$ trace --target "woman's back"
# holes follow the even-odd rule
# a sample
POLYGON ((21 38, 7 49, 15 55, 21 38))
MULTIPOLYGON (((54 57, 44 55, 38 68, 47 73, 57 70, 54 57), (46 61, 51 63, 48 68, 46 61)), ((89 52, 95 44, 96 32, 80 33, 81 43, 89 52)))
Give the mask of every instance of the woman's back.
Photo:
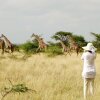
POLYGON ((83 54, 82 58, 84 61, 85 66, 89 67, 87 66, 89 66, 93 67, 94 65, 94 60, 96 57, 95 53, 86 52, 84 53, 83 54))
POLYGON ((95 70, 95 65, 94 61, 96 57, 95 53, 85 52, 84 52, 81 58, 84 62, 83 69, 82 76, 88 78, 95 77, 96 69, 95 70), (88 74, 89 74, 89 75, 88 76, 88 74), (91 74, 91 75, 90 76, 90 74, 91 74))

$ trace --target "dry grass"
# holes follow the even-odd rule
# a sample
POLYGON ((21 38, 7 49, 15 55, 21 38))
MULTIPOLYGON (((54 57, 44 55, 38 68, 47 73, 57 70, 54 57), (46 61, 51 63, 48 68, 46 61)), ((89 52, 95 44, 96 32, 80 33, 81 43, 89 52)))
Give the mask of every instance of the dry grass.
MULTIPOLYGON (((33 89, 37 91, 37 93, 32 93, 20 94, 10 94, 6 96, 4 100, 83 100, 83 93, 82 95, 83 89, 82 91, 83 85, 83 81, 81 76, 82 66, 82 62, 80 59, 81 55, 80 55, 77 57, 74 53, 72 56, 66 55, 68 56, 60 56, 49 58, 46 55, 42 54, 38 54, 30 56, 24 56, 23 54, 15 53, 14 54, 14 55, 5 54, 4 56, 0 56, 0 88, 3 88, 1 87, 9 85, 8 79, 10 79, 11 80, 13 84, 24 83, 31 89, 33 89), (26 57, 27 59, 24 58, 26 57)), ((96 64, 97 68, 97 76, 95 80, 95 90, 96 88, 95 96, 93 97, 89 97, 89 100, 100 100, 100 78, 100 68, 99 70, 100 62, 100 54, 97 54, 96 64)))

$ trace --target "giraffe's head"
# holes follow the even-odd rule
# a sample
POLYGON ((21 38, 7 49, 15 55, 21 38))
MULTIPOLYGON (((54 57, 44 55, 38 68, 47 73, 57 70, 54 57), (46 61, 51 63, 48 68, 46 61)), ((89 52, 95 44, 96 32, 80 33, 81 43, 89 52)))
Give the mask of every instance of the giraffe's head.
POLYGON ((31 38, 35 36, 34 32, 31 36, 31 38))
POLYGON ((39 38, 42 40, 43 40, 43 38, 39 38))
POLYGON ((1 38, 5 38, 5 37, 2 33, 0 37, 1 38))
POLYGON ((5 37, 2 33, 1 36, 1 37, 5 37))

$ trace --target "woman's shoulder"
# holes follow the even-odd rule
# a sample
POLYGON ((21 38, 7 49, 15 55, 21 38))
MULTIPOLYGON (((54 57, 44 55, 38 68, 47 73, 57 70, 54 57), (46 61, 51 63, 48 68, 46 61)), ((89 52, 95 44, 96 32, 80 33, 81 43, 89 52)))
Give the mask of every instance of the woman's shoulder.
POLYGON ((83 52, 82 56, 83 55, 87 55, 88 53, 87 52, 83 52))
POLYGON ((86 57, 90 55, 90 53, 88 52, 83 52, 82 57, 86 57))
POLYGON ((84 51, 81 57, 81 58, 83 61, 86 54, 84 51))

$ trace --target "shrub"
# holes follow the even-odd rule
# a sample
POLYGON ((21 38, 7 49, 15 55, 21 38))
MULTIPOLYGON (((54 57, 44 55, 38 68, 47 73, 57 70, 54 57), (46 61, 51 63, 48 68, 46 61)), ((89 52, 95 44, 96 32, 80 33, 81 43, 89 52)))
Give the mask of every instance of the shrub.
POLYGON ((48 56, 55 56, 63 54, 61 48, 60 47, 55 45, 56 46, 52 46, 48 47, 47 51, 46 52, 48 56))
POLYGON ((37 48, 38 47, 36 43, 33 43, 29 41, 25 43, 20 45, 20 49, 21 49, 26 53, 35 53, 37 48))

